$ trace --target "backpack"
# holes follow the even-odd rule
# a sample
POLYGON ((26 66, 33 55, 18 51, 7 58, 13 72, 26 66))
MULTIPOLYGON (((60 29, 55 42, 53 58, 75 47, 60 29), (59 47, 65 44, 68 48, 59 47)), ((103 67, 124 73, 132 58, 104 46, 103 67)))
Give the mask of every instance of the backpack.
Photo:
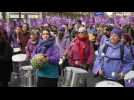
MULTIPOLYGON (((122 62, 123 62, 124 54, 124 45, 121 45, 120 48, 120 55, 121 53, 120 57, 122 62)), ((107 50, 109 46, 110 45, 106 44, 105 45, 102 51, 105 55, 107 51, 107 50)))

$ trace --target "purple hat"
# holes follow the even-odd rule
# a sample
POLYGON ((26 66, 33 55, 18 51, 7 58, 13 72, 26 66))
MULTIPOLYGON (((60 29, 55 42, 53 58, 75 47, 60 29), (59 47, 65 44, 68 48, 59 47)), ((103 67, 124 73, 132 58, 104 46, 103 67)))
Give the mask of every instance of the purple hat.
POLYGON ((118 35, 120 38, 121 36, 123 32, 124 31, 118 28, 112 28, 114 29, 110 32, 113 34, 113 33, 118 35))

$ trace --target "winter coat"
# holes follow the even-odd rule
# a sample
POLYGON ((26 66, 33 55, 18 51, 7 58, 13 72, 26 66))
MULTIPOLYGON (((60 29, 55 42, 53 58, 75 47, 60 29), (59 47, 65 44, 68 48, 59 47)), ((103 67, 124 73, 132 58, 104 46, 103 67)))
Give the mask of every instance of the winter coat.
POLYGON ((0 67, 1 65, 0 70, 0 81, 9 81, 10 79, 11 74, 12 70, 12 58, 13 50, 9 44, 7 42, 3 41, 4 42, 0 42, 0 67))
POLYGON ((32 56, 32 54, 38 43, 38 40, 34 43, 33 44, 31 39, 30 38, 29 40, 26 47, 26 54, 28 59, 30 59, 32 56))
POLYGON ((100 69, 102 69, 104 73, 104 76, 108 79, 117 80, 118 77, 114 76, 114 78, 112 74, 115 73, 117 76, 117 74, 123 72, 121 73, 126 73, 132 69, 132 65, 133 65, 132 59, 131 59, 129 50, 125 47, 127 46, 124 46, 124 51, 123 60, 122 62, 121 55, 121 49, 120 49, 122 44, 120 43, 119 43, 115 45, 114 45, 109 41, 105 43, 109 46, 108 47, 106 53, 103 52, 103 48, 105 47, 101 47, 99 50, 99 54, 96 58, 96 59, 94 63, 93 72, 95 74, 97 74, 100 69))
POLYGON ((40 69, 38 73, 38 77, 54 78, 58 78, 59 74, 59 65, 58 65, 60 57, 59 49, 57 45, 55 44, 55 40, 51 39, 50 39, 46 41, 41 40, 33 52, 33 56, 39 53, 42 53, 48 57, 48 63, 43 65, 45 66, 41 69, 40 69))
POLYGON ((86 64, 93 64, 94 58, 94 49, 90 42, 87 40, 81 41, 83 40, 80 40, 77 36, 71 43, 67 51, 67 53, 68 61, 70 65, 76 67, 74 66, 79 67, 81 67, 81 65, 86 64), (78 63, 80 64, 76 64, 76 61, 80 62, 78 63))
POLYGON ((64 39, 60 40, 57 36, 56 39, 56 43, 60 50, 60 57, 63 57, 65 51, 69 46, 71 41, 70 40, 69 36, 66 36, 62 38, 64 39))

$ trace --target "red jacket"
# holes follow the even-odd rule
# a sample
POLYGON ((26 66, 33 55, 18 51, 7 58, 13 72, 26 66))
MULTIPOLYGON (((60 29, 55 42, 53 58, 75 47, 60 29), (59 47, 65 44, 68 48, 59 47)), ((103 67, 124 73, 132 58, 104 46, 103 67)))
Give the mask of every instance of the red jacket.
POLYGON ((94 58, 94 49, 90 42, 88 41, 90 40, 80 40, 78 37, 72 41, 69 48, 68 47, 67 54, 68 60, 70 65, 78 67, 82 66, 80 65, 82 64, 93 64, 94 58), (76 62, 77 61, 80 63, 76 64, 76 62))

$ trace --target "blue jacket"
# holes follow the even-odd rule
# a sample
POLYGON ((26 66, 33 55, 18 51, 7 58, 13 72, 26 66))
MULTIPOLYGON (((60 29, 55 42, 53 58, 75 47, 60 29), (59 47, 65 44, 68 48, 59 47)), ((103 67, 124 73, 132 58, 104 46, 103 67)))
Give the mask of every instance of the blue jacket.
POLYGON ((99 54, 96 58, 93 69, 93 73, 96 74, 97 74, 97 73, 101 68, 104 72, 104 74, 106 78, 109 78, 115 80, 117 79, 117 77, 113 77, 112 75, 113 71, 115 73, 119 73, 121 72, 126 73, 131 70, 133 65, 133 61, 130 55, 130 51, 128 50, 126 46, 124 46, 124 53, 123 62, 121 61, 120 46, 123 44, 119 43, 116 45, 111 44, 110 41, 109 42, 105 43, 109 45, 107 50, 106 54, 103 53, 102 50, 103 52, 103 47, 99 49, 99 54), (119 60, 115 60, 115 58, 117 59, 119 60))
POLYGON ((104 35, 103 35, 100 42, 100 46, 106 43, 106 41, 109 41, 109 38, 104 35))
POLYGON ((126 45, 125 47, 127 52, 129 52, 128 57, 129 55, 128 59, 127 57, 128 61, 132 61, 134 64, 134 46, 132 44, 130 48, 130 44, 129 46, 126 45), (131 48, 132 46, 132 50, 131 52, 131 48))

